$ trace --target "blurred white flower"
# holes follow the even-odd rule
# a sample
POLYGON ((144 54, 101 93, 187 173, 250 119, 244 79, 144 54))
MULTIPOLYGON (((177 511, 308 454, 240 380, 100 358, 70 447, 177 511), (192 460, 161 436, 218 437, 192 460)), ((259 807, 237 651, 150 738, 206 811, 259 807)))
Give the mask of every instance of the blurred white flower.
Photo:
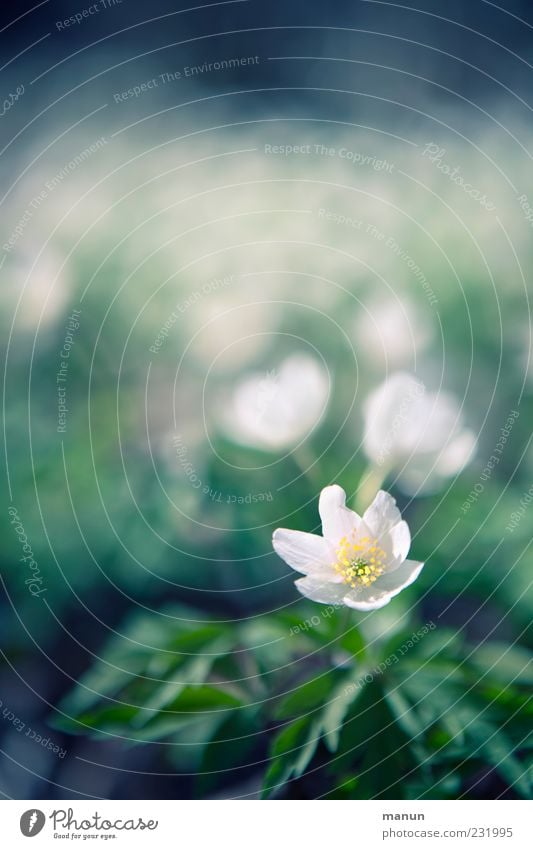
POLYGON ((302 354, 295 354, 286 359, 277 371, 252 374, 239 383, 234 392, 224 416, 225 431, 231 438, 243 444, 274 451, 293 445, 306 436, 311 429, 317 424, 325 410, 329 392, 329 383, 327 373, 312 357, 302 354))
POLYGON ((417 356, 432 342, 433 328, 420 308, 409 299, 394 295, 388 297, 380 296, 370 299, 358 313, 355 322, 355 343, 358 355, 363 353, 375 367, 397 368, 416 362, 417 356))
POLYGON ((296 586, 303 595, 317 602, 327 604, 342 604, 358 610, 370 610, 382 607, 403 589, 415 581, 423 567, 423 563, 406 559, 411 543, 410 533, 406 522, 402 520, 394 498, 380 490, 362 517, 345 506, 345 491, 336 484, 322 489, 319 505, 323 536, 285 529, 277 529, 273 535, 273 546, 277 554, 292 568, 306 576, 296 581, 296 586))
POLYGON ((365 405, 364 450, 374 465, 384 467, 387 473, 394 472, 399 487, 409 495, 420 491, 428 492, 438 490, 446 478, 460 472, 473 456, 476 441, 474 433, 464 427, 457 399, 448 392, 427 393, 423 384, 410 374, 398 371, 370 394, 365 405))
POLYGON ((69 294, 69 286, 65 269, 60 269, 64 258, 56 251, 48 248, 39 258, 35 264, 31 256, 20 251, 16 254, 8 254, 2 268, 3 287, 2 292, 2 302, 5 313, 11 322, 18 304, 17 320, 24 329, 34 331, 40 320, 41 328, 53 324, 66 307, 69 294))
MULTIPOLYGON (((204 365, 211 366, 216 359, 216 370, 226 371, 241 367, 243 362, 255 356, 267 347, 279 324, 280 312, 278 304, 262 302, 260 291, 248 293, 247 280, 231 275, 221 280, 230 282, 215 290, 209 290, 213 280, 208 279, 197 292, 201 295, 187 312, 186 320, 180 315, 181 323, 186 325, 186 338, 191 339, 188 355, 204 365), (203 294, 207 289, 209 294, 203 294)), ((183 299, 182 304, 194 299, 196 292, 191 292, 183 299)))

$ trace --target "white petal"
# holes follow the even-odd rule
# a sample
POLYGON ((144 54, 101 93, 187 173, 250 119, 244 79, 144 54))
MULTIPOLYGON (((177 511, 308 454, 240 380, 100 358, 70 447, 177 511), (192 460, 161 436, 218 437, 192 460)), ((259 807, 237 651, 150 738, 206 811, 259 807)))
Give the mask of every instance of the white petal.
POLYGON ((288 358, 281 364, 279 372, 253 373, 240 382, 235 389, 227 411, 223 417, 223 425, 229 437, 244 444, 275 450, 287 447, 297 442, 315 427, 326 409, 329 391, 328 375, 320 364, 308 355, 299 354, 288 358))
POLYGON ((469 430, 463 430, 448 443, 450 444, 444 446, 438 456, 434 453, 413 455, 405 467, 398 475, 397 484, 402 491, 409 495, 428 495, 439 491, 442 487, 446 478, 459 473, 472 458, 476 448, 476 439, 474 433, 469 430))
POLYGON ((434 473, 434 461, 435 459, 433 454, 419 454, 412 456, 404 468, 399 471, 395 483, 401 491, 408 495, 415 495, 430 494, 439 490, 442 486, 444 478, 434 473))
POLYGON ((411 543, 411 537, 408 525, 405 521, 399 521, 389 532, 389 538, 391 546, 391 551, 394 558, 400 560, 401 562, 405 560, 409 551, 411 543))
POLYGON ((412 450, 413 438, 413 424, 416 425, 420 399, 423 394, 423 385, 413 375, 403 372, 396 372, 369 395, 364 408, 365 417, 364 448, 367 455, 373 462, 380 465, 384 462, 394 465, 412 450))
MULTIPOLYGON (((295 584, 300 593, 310 599, 317 602, 327 604, 338 604, 342 603, 346 588, 345 584, 333 583, 311 575, 304 578, 298 579, 295 584)), ((332 574, 336 577, 335 573, 332 574)))
POLYGON ((414 376, 401 372, 393 375, 370 395, 365 406, 365 422, 364 445, 366 453, 374 463, 396 469, 398 486, 408 494, 437 492, 445 478, 458 473, 471 458, 475 445, 475 436, 463 428, 461 412, 457 398, 449 392, 426 393, 423 386, 414 376))
POLYGON ((372 601, 363 601, 354 595, 350 594, 343 597, 343 603, 347 606, 354 609, 365 611, 382 608, 389 603, 392 597, 391 595, 386 595, 379 599, 372 601))
POLYGON ((335 560, 335 554, 330 545, 323 537, 308 533, 280 528, 273 533, 273 547, 277 554, 292 568, 304 574, 308 574, 313 571, 330 567, 335 560))
POLYGON ((383 536, 402 520, 400 512, 396 506, 396 500, 389 494, 380 489, 375 497, 371 505, 368 507, 363 516, 363 520, 366 525, 374 536, 378 537, 383 536))
POLYGON ((424 563, 412 560, 405 560, 398 568, 381 576, 375 583, 376 587, 379 586, 379 589, 388 592, 393 596, 414 582, 424 567, 424 563))
POLYGON ((323 536, 337 546, 341 538, 351 533, 357 526, 360 521, 359 515, 345 506, 346 495, 343 489, 336 484, 323 489, 320 495, 319 504, 319 512, 322 524, 323 536))
POLYGON ((425 563, 407 560, 394 571, 384 574, 368 587, 355 589, 346 594, 344 602, 347 606, 362 610, 375 609, 385 605, 396 595, 416 580, 425 563))
POLYGON ((357 313, 355 330, 360 349, 369 363, 395 366, 408 362, 428 345, 433 335, 433 327, 425 318, 419 306, 408 298, 400 297, 395 293, 393 297, 370 297, 366 302, 366 310, 357 313))
POLYGON ((450 476, 459 473, 471 459, 474 453, 476 445, 476 438, 473 432, 469 430, 465 430, 460 433, 444 447, 437 460, 436 467, 437 472, 444 476, 450 476))
POLYGON ((421 399, 415 410, 416 417, 412 424, 413 438, 413 453, 433 452, 434 456, 438 453, 460 423, 459 407, 453 394, 443 391, 436 393, 428 393, 421 399))

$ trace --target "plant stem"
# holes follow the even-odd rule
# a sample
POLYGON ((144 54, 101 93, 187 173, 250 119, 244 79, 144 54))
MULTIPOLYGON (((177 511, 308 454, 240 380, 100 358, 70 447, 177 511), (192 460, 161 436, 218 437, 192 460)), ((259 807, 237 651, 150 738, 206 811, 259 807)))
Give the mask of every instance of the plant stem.
POLYGON ((348 629, 351 619, 352 610, 345 606, 340 612, 336 638, 338 642, 344 635, 348 629))
POLYGON ((355 495, 355 509, 361 513, 367 508, 381 487, 387 475, 387 470, 384 468, 377 468, 374 466, 369 466, 366 472, 361 478, 359 486, 355 495))
POLYGON ((293 459, 301 472, 303 476, 305 476, 314 487, 320 488, 320 483, 318 471, 316 465, 316 461, 310 451, 302 446, 300 446, 292 452, 293 459))

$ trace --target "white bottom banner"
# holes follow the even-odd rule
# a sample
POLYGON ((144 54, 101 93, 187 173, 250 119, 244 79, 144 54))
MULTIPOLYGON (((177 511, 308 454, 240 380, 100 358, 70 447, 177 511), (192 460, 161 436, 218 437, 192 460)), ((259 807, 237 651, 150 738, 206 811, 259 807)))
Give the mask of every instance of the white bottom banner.
POLYGON ((530 803, 515 801, 430 801, 420 802, 372 801, 141 801, 9 801, 0 803, 1 846, 9 847, 28 846, 28 840, 35 837, 35 848, 61 845, 67 841, 87 845, 127 847, 132 846, 179 847, 186 843, 202 849, 212 846, 221 849, 270 849, 274 846, 283 849, 297 841, 298 846, 326 846, 337 840, 348 849, 370 848, 379 846, 400 847, 505 847, 520 849, 532 846, 530 821, 532 812, 530 803))

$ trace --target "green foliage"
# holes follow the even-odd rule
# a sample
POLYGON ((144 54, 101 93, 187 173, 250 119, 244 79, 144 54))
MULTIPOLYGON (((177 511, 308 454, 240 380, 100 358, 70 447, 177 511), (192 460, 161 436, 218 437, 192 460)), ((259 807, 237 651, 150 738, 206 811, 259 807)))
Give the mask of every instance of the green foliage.
POLYGON ((172 735, 173 730, 197 722, 199 717, 222 713, 241 704, 242 694, 236 684, 220 686, 206 685, 208 678, 231 649, 232 645, 228 629, 223 625, 203 624, 193 617, 199 615, 192 611, 174 607, 155 617, 144 613, 133 617, 125 624, 124 633, 115 636, 60 706, 56 724, 75 733, 86 733, 88 729, 97 734, 115 734, 121 719, 128 727, 126 737, 131 741, 162 738, 172 735))
POLYGON ((177 769, 195 771, 197 792, 204 796, 263 772, 263 797, 282 796, 344 798, 476 798, 476 787, 493 771, 516 797, 533 798, 530 766, 533 668, 528 650, 521 646, 487 641, 476 647, 464 643, 453 630, 424 628, 406 651, 412 633, 400 630, 365 651, 361 634, 354 626, 344 631, 339 611, 313 619, 281 613, 232 624, 204 621, 199 611, 178 607, 164 609, 158 617, 143 613, 127 621, 61 705, 54 723, 73 733, 119 737, 129 744, 165 740, 171 761, 177 769))

